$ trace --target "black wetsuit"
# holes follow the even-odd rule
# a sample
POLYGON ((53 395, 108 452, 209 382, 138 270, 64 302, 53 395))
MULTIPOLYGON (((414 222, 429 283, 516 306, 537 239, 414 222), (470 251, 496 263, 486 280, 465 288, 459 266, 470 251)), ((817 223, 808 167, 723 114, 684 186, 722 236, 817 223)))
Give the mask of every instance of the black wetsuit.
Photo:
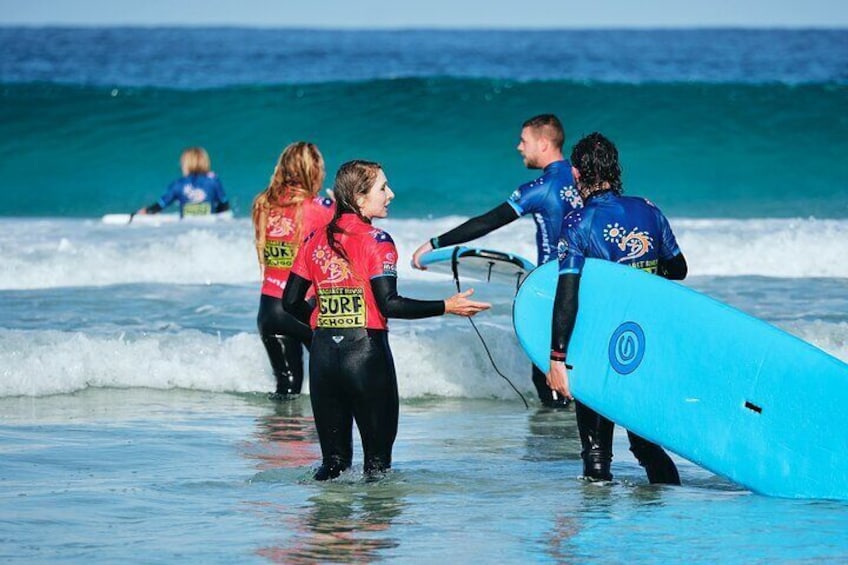
POLYGON ((273 206, 260 215, 256 228, 264 234, 264 238, 258 237, 259 250, 262 254, 263 278, 259 308, 257 316, 257 326, 264 346, 267 352, 275 378, 276 385, 273 397, 283 399, 300 393, 304 377, 303 356, 303 347, 310 348, 312 334, 311 328, 283 310, 281 299, 291 266, 296 255, 301 232, 307 234, 326 225, 333 216, 333 203, 328 199, 316 197, 305 201, 298 206, 273 206))
POLYGON ((442 315, 445 311, 445 301, 424 301, 405 298, 397 294, 396 251, 389 235, 344 214, 347 234, 341 238, 355 265, 366 256, 377 257, 370 267, 360 267, 367 277, 355 274, 348 277, 348 286, 321 286, 321 269, 310 269, 309 262, 327 260, 329 254, 313 253, 324 235, 307 241, 292 270, 283 297, 283 307, 300 320, 312 319, 314 330, 309 364, 311 401, 322 452, 322 465, 315 474, 316 481, 335 478, 352 465, 352 430, 354 420, 359 430, 364 452, 364 472, 370 476, 377 476, 391 467, 392 449, 398 426, 399 402, 396 373, 385 327, 385 318, 415 319, 442 315), (317 312, 304 300, 314 275, 319 283, 317 312), (355 327, 320 327, 328 323, 322 316, 339 325, 364 323, 367 318, 380 328, 355 327), (360 311, 354 302, 358 297, 362 303, 360 311), (347 314, 338 311, 349 306, 347 314))
POLYGON ((303 360, 303 347, 310 348, 312 339, 312 332, 309 327, 284 310, 281 299, 262 293, 257 318, 257 326, 264 346, 270 360, 276 383, 275 395, 284 397, 300 393, 304 377, 303 360))
MULTIPOLYGON (((554 162, 545 167, 542 176, 518 187, 507 201, 479 216, 472 218, 453 229, 430 240, 434 249, 455 245, 477 239, 526 215, 532 215, 536 227, 537 265, 556 259, 556 246, 563 218, 569 212, 583 206, 572 176, 570 163, 566 160, 554 162)), ((545 373, 532 365, 531 378, 540 400, 544 406, 559 407, 567 405, 565 399, 555 399, 551 390, 547 385, 545 373)))
MULTIPOLYGON (((688 267, 665 216, 652 204, 644 199, 621 196, 612 191, 604 191, 586 199, 584 208, 566 216, 561 232, 558 255, 559 259, 559 277, 554 304, 552 326, 551 359, 564 361, 576 320, 581 272, 586 258, 593 257, 636 267, 672 280, 683 280, 687 275, 688 267), (648 242, 641 247, 638 242, 648 242)), ((578 401, 576 405, 576 414, 582 449, 584 477, 594 480, 612 480, 611 467, 614 423, 578 401)), ((631 451, 644 468, 650 483, 680 484, 679 474, 673 461, 661 447, 627 430, 631 451)))

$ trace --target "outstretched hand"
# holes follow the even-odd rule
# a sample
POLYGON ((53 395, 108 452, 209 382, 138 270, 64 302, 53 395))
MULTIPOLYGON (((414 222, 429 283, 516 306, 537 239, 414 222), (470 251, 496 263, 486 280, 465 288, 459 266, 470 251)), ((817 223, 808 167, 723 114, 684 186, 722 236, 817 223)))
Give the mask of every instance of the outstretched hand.
POLYGON ((412 257, 411 263, 413 268, 420 270, 426 270, 426 267, 423 267, 420 263, 420 257, 425 253, 434 249, 429 241, 423 244, 417 248, 412 257))
POLYGON ((469 289, 445 300, 445 313, 466 317, 470 317, 480 312, 491 308, 491 304, 483 302, 478 302, 467 299, 475 290, 469 289))

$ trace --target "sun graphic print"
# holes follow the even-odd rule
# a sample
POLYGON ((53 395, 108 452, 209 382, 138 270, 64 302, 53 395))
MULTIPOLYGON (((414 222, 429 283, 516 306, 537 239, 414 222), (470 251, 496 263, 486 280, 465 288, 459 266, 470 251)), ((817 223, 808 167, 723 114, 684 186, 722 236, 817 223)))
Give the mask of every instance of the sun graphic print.
POLYGON ((570 185, 562 188, 560 194, 561 199, 569 203, 573 208, 577 208, 582 206, 582 200, 577 189, 570 185))
POLYGON ((625 231, 617 221, 616 223, 612 224, 607 224, 603 231, 603 236, 604 240, 613 243, 619 244, 621 240, 624 235, 625 231))
POLYGON ((350 270, 346 261, 337 255, 326 245, 320 245, 313 251, 312 256, 314 263, 318 265, 322 273, 326 276, 325 282, 332 283, 338 283, 350 277, 350 270))
POLYGON ((618 263, 630 262, 643 256, 648 253, 653 246, 653 239, 648 232, 639 230, 638 226, 629 231, 617 222, 612 224, 607 224, 603 231, 603 237, 605 241, 616 244, 621 251, 626 252, 625 256, 618 259, 618 263))

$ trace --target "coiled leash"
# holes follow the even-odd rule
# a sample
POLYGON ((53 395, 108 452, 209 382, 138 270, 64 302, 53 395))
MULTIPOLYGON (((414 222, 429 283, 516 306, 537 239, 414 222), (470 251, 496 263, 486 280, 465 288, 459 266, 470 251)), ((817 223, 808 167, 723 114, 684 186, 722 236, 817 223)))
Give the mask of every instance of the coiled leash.
MULTIPOLYGON (((529 409, 529 405, 526 399, 509 378, 500 371, 495 362, 489 348, 486 343, 483 337, 472 318, 468 316, 468 320, 479 338, 490 361, 496 373, 502 377, 511 387, 524 403, 526 409, 529 409)), ((458 259, 459 247, 454 247, 451 259, 451 269, 453 278, 458 292, 462 293, 458 270, 458 259)), ((494 263, 490 262, 490 272, 494 263)))

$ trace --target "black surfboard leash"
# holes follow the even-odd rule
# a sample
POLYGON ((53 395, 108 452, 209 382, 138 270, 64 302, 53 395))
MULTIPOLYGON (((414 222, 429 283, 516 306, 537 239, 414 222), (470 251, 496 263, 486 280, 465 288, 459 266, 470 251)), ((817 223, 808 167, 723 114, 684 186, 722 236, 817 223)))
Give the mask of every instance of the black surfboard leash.
MULTIPOLYGON (((522 394, 509 378, 500 371, 495 362, 487 344, 472 318, 468 317, 469 322, 479 338, 492 365, 497 374, 504 379, 521 399, 524 404, 526 409, 529 409, 529 404, 522 394)), ((451 259, 451 268, 452 274, 458 293, 462 293, 458 270, 458 257, 459 247, 454 247, 451 259)))

